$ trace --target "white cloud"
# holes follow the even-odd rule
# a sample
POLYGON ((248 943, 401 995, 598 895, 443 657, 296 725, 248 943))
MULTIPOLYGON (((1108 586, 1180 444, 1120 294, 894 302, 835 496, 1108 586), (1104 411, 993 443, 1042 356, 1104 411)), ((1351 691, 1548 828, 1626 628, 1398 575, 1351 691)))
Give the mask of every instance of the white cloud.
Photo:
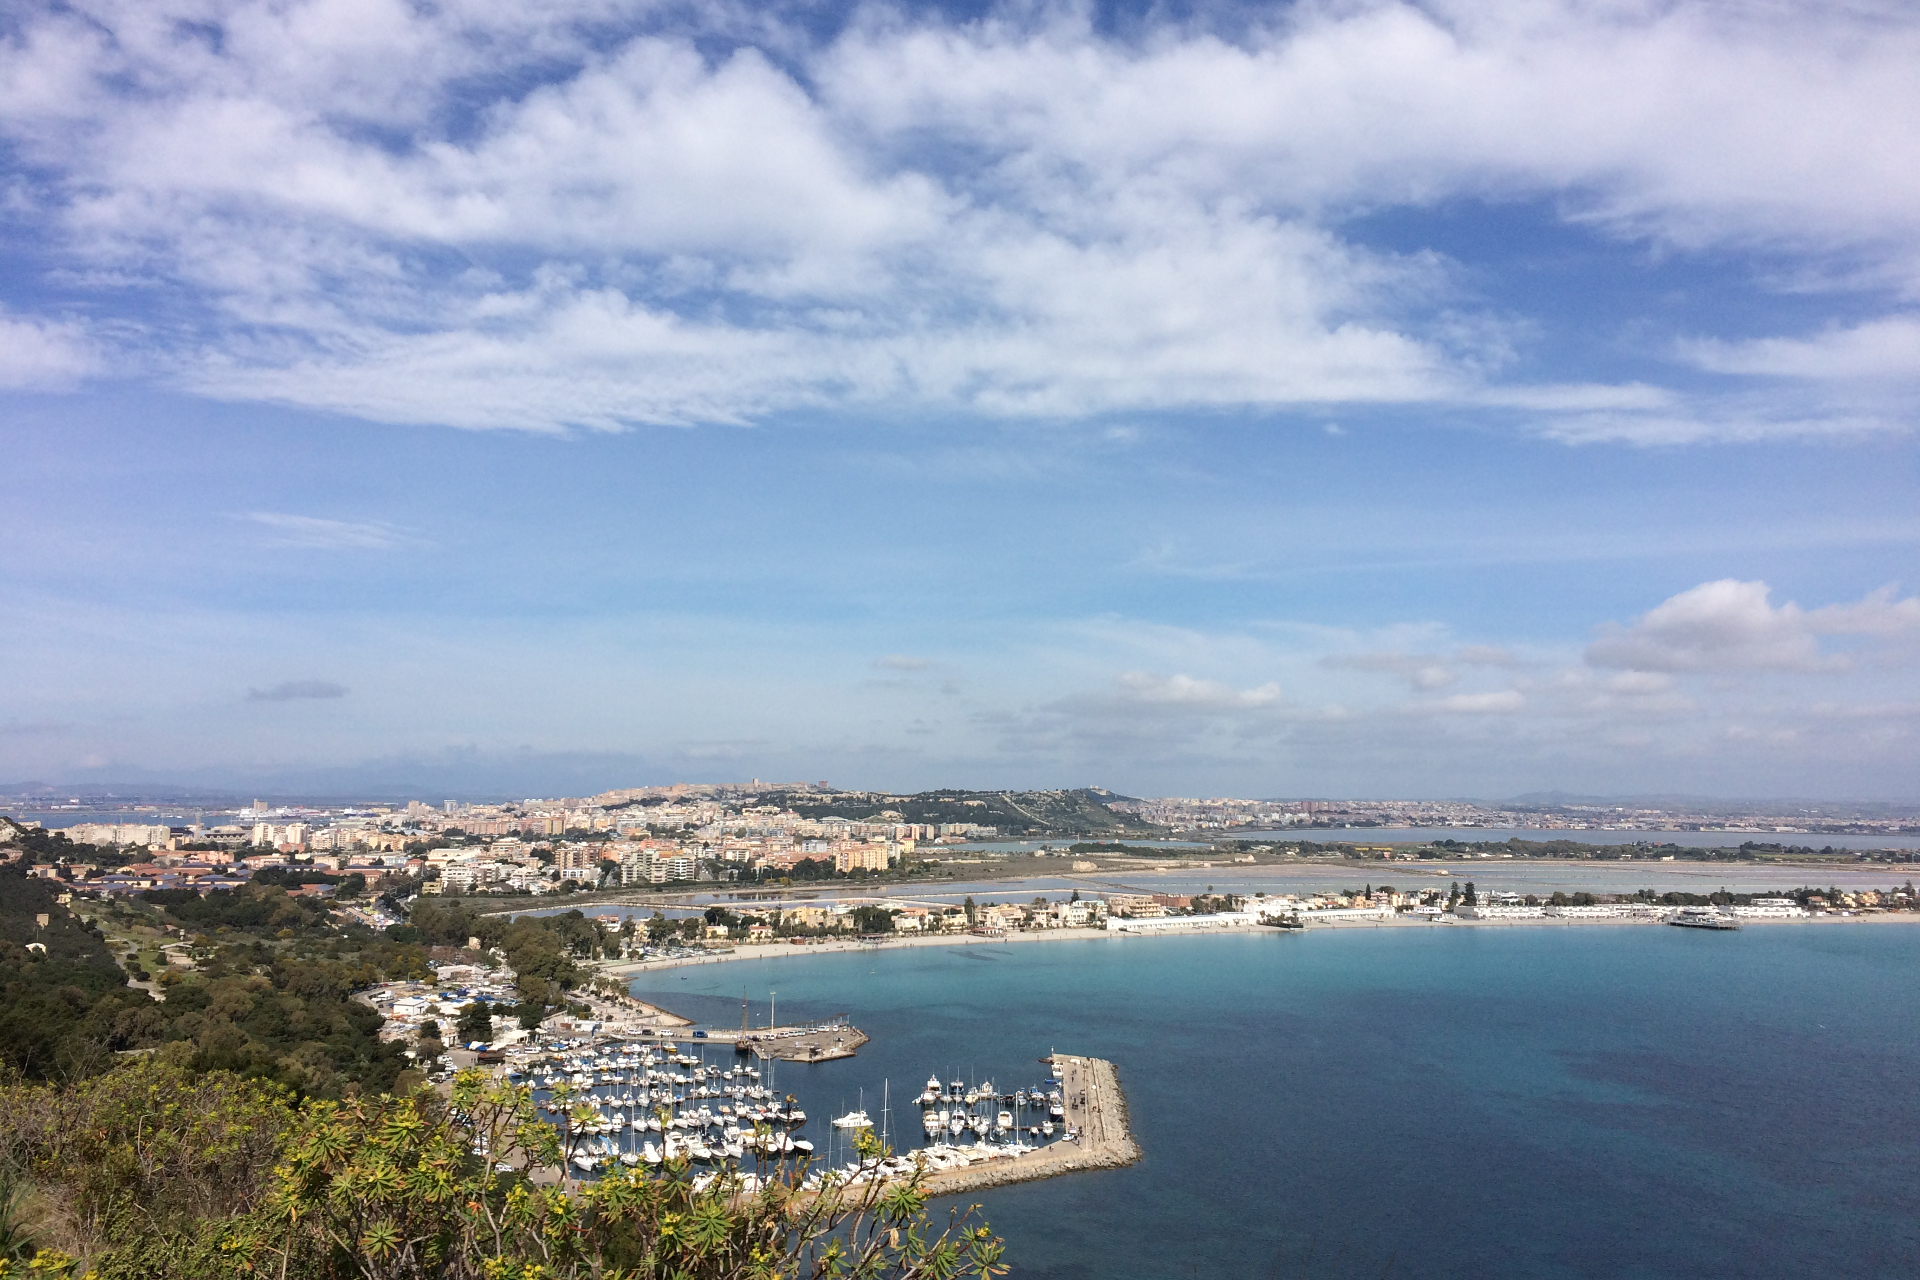
POLYGON ((1782 413, 1780 405, 1754 406, 1708 400, 1689 407, 1696 412, 1684 414, 1595 413, 1558 416, 1541 420, 1537 425, 1541 435, 1571 444, 1619 443, 1650 447, 1687 445, 1711 442, 1736 443, 1804 439, 1839 439, 1908 430, 1912 427, 1905 414, 1892 405, 1884 411, 1859 412, 1838 405, 1823 412, 1782 413))
POLYGON ((1457 677, 1444 660, 1432 654, 1410 654, 1398 652, 1369 652, 1354 654, 1334 654, 1321 660, 1321 665, 1331 669, 1347 669, 1366 672, 1389 673, 1404 677, 1415 690, 1432 691, 1453 683, 1457 677))
POLYGON ((1452 695, 1430 704, 1431 709, 1448 714, 1474 715, 1513 714, 1526 708, 1526 698, 1520 691, 1506 690, 1452 695))
POLYGON ((1810 672, 1845 670, 1853 664, 1851 655, 1823 650, 1821 636, 1863 637, 1912 645, 1920 641, 1920 598, 1899 599, 1891 586, 1872 593, 1855 603, 1805 610, 1791 601, 1774 607, 1767 583, 1727 579, 1706 583, 1669 598, 1627 627, 1609 626, 1587 648, 1587 660, 1595 666, 1641 672, 1769 670, 1810 672))
MULTIPOLYGON (((909 405, 1032 417, 1193 406, 1443 402, 1539 413, 1562 438, 1676 441, 1900 425, 1901 415, 1814 409, 1781 418, 1702 410, 1658 386, 1509 385, 1510 325, 1485 316, 1426 319, 1456 286, 1440 258, 1360 250, 1337 230, 1352 212, 1460 198, 1546 200, 1608 233, 1687 245, 1757 246, 1878 263, 1918 287, 1920 104, 1920 20, 1904 9, 1563 2, 1301 5, 1227 38, 1163 24, 1139 41, 1097 35, 1079 7, 1023 9, 961 26, 877 7, 825 44, 804 34, 813 11, 726 7, 637 13, 606 0, 529 7, 475 0, 421 7, 384 0, 94 0, 29 10, 0 45, 0 132, 34 170, 26 203, 83 268, 183 295, 199 329, 128 335, 184 385, 208 395, 312 405, 382 420, 532 428, 739 420, 806 405, 909 405)), ((1885 363, 1905 332, 1882 325, 1803 342, 1806 367, 1885 363)), ((1788 362, 1797 349, 1710 344, 1691 356, 1733 367, 1788 362)))
POLYGON ((1275 706, 1280 701, 1280 687, 1273 682, 1242 690, 1214 681, 1194 678, 1183 674, 1161 675, 1139 671, 1123 673, 1117 680, 1117 701, 1151 707, 1170 707, 1205 712, 1226 712, 1275 706))
POLYGON ((387 548, 411 540, 401 529, 384 522, 353 522, 276 512, 253 512, 245 514, 245 519, 274 531, 272 545, 327 550, 370 550, 387 548))
POLYGON ((1808 338, 1769 338, 1735 342, 1696 340, 1682 345, 1682 355, 1706 370, 1721 373, 1814 379, 1920 379, 1920 318, 1897 314, 1849 327, 1835 327, 1808 338))
POLYGON ((1667 693, 1673 686, 1672 676, 1662 672, 1634 671, 1622 671, 1607 679, 1604 688, 1613 693, 1637 697, 1650 697, 1667 693))
POLYGON ((0 312, 0 388, 15 389, 63 388, 100 370, 101 364, 96 347, 79 325, 30 317, 18 318, 0 312))

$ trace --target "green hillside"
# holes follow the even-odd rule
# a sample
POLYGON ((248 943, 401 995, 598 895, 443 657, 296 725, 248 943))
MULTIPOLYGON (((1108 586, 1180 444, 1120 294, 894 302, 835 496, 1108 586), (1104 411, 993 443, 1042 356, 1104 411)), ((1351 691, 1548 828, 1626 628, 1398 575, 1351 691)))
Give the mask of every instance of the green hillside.
POLYGON ((1111 810, 1104 801, 1120 798, 1096 787, 1045 791, 979 791, 948 789, 905 795, 871 792, 851 792, 828 794, 787 792, 770 793, 760 797, 761 803, 781 805, 810 818, 838 817, 856 820, 892 820, 915 823, 973 823, 996 827, 1004 837, 1131 834, 1138 835, 1160 834, 1160 829, 1133 816, 1111 810))

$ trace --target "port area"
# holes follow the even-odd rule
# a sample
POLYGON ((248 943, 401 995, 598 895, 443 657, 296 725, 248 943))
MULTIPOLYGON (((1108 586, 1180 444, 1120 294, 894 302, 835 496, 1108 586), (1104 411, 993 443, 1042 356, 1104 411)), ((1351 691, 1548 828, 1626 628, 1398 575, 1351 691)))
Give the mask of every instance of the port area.
MULTIPOLYGON (((870 1036, 848 1023, 837 1023, 831 1025, 802 1028, 778 1028, 771 1032, 731 1033, 726 1037, 734 1042, 737 1051, 744 1049, 763 1061, 772 1060, 820 1062, 855 1056, 858 1049, 869 1041, 870 1036)), ((718 1032, 710 1032, 709 1036, 719 1036, 718 1032)))
POLYGON ((1044 1179, 1080 1171, 1123 1167, 1139 1160, 1142 1154, 1130 1133, 1126 1103, 1115 1065, 1108 1060, 1056 1053, 1049 1058, 1058 1073, 1070 1137, 1021 1154, 994 1155, 991 1146, 951 1149, 985 1156, 961 1164, 929 1169, 923 1186, 929 1196, 944 1197, 994 1187, 1044 1179))

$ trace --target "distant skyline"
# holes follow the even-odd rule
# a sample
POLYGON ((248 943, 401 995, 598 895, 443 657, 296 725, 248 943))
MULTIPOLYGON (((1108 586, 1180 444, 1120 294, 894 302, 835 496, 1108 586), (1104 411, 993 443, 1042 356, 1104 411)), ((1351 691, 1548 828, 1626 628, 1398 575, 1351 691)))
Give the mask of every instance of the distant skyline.
POLYGON ((123 781, 346 794, 417 783, 452 795, 570 793, 678 780, 808 776, 871 789, 1106 787, 1136 795, 1507 797, 1534 791, 1920 801, 1920 10, 1897 3, 1462 2, 1271 5, 658 5, 369 0, 85 0, 15 5, 0 22, 0 778, 123 781))

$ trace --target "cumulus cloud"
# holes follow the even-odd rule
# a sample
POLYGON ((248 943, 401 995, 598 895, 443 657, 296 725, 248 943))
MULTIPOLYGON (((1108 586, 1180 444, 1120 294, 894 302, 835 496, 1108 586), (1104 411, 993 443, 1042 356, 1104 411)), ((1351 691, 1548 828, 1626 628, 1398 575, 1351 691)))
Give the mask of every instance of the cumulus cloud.
POLYGON ((1650 672, 1765 670, 1811 672, 1845 670, 1853 664, 1852 655, 1823 650, 1821 636, 1859 637, 1911 646, 1920 641, 1920 598, 1898 598, 1892 586, 1873 592, 1857 602, 1807 610, 1792 602, 1773 606, 1768 584, 1725 579, 1706 583, 1671 597, 1627 627, 1607 626, 1585 651, 1593 666, 1650 672))
POLYGON ((279 702, 310 699, 323 700, 343 698, 350 692, 347 688, 334 682, 322 680, 292 680, 266 688, 250 688, 245 699, 250 702, 279 702))
MULTIPOLYGON (((82 267, 182 301, 175 327, 128 336, 181 384, 207 395, 317 406, 382 420, 546 429, 741 420, 802 406, 914 405, 1033 417, 1200 406, 1444 402, 1535 411, 1565 438, 1720 437, 1741 424, 1676 403, 1658 387, 1505 385, 1514 345, 1501 317, 1460 315, 1453 272, 1438 255, 1364 249, 1341 231, 1353 213, 1457 199, 1544 200, 1611 236, 1853 257, 1920 281, 1906 254, 1920 216, 1919 18, 1901 9, 1574 2, 1301 5, 1219 32, 1157 23, 1141 38, 1098 32, 1081 6, 1020 6, 964 25, 880 5, 820 38, 812 6, 633 11, 597 0, 545 5, 351 3, 347 0, 94 0, 83 7, 42 2, 25 7, 0 45, 0 135, 20 159, 24 206, 82 267)), ((20 357, 29 371, 59 364, 50 351, 20 357)), ((1898 345, 1892 331, 1834 341, 1898 345)), ((13 338, 51 343, 52 329, 31 326, 13 338)))

